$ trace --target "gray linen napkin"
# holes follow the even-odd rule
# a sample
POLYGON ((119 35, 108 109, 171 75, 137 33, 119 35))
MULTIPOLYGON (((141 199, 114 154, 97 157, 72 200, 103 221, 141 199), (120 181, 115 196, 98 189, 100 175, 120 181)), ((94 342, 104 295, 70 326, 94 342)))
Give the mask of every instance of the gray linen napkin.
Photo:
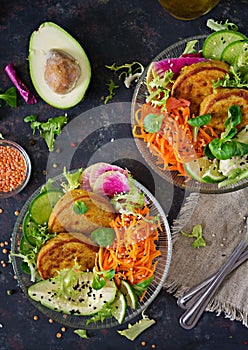
MULTIPOLYGON (((180 212, 172 227, 173 244, 172 259, 168 277, 164 285, 165 289, 177 297, 182 295, 184 291, 203 280, 219 269, 235 248, 241 239, 245 229, 245 222, 244 217, 248 216, 248 188, 231 193, 223 194, 202 194, 194 193, 190 194, 180 212), (194 248, 191 245, 193 239, 182 235, 180 229, 191 234, 193 227, 198 224, 202 224, 203 236, 207 243, 206 247, 194 248)), ((248 260, 230 274, 219 288, 207 308, 208 311, 215 311, 218 315, 223 312, 225 316, 233 320, 240 320, 248 328, 248 260)))

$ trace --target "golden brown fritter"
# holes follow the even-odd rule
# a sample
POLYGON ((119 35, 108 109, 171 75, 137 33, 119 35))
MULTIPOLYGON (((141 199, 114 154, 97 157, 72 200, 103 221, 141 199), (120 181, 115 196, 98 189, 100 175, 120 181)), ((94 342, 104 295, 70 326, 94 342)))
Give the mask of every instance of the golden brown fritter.
POLYGON ((202 102, 200 106, 200 115, 211 113, 211 120, 209 124, 218 132, 224 131, 224 123, 228 115, 228 110, 230 106, 234 105, 238 105, 241 107, 242 115, 242 119, 241 123, 237 127, 238 131, 239 130, 244 127, 248 124, 248 90, 242 89, 231 89, 223 88, 212 94, 206 97, 202 102))
POLYGON ((109 222, 115 218, 114 208, 107 199, 100 195, 80 189, 76 189, 66 193, 56 204, 50 216, 48 223, 49 232, 61 233, 59 232, 79 232, 89 234, 95 229, 99 227, 109 227, 109 222), (83 202, 87 206, 87 211, 83 214, 79 214, 74 211, 74 206, 77 201, 83 202))
POLYGON ((71 234, 67 233, 59 233, 56 237, 52 238, 43 245, 38 255, 37 260, 37 265, 38 271, 42 279, 48 279, 54 277, 60 270, 73 267, 76 261, 82 271, 90 270, 94 267, 96 254, 99 248, 98 247, 82 241, 82 240, 75 237, 71 234))
POLYGON ((229 65, 223 62, 215 60, 200 62, 183 68, 180 74, 173 84, 172 91, 172 95, 176 98, 183 98, 188 100, 191 102, 190 107, 191 113, 195 115, 195 116, 199 115, 199 108, 202 101, 205 97, 213 93, 213 81, 217 81, 218 79, 222 79, 229 70, 229 65))

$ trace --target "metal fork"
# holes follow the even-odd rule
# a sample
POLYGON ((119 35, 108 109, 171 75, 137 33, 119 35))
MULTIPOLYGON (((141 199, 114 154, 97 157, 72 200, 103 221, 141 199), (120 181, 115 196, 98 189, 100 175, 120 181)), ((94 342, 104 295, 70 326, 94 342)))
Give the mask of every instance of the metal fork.
MULTIPOLYGON (((246 249, 248 245, 248 218, 246 224, 246 230, 244 235, 241 241, 233 252, 224 264, 217 273, 211 276, 206 280, 199 284, 196 288, 192 288, 189 294, 194 293, 194 289, 198 290, 197 291, 191 302, 188 304, 188 308, 185 312, 180 318, 179 322, 182 327, 186 329, 192 329, 196 325, 207 306, 210 300, 224 279, 233 269, 241 264, 241 261, 238 265, 239 257, 243 263, 248 257, 248 253, 246 249)), ((185 305, 184 301, 185 299, 182 300, 182 305, 185 305)), ((186 295, 186 301, 187 299, 188 292, 184 297, 184 299, 186 295)))
MULTIPOLYGON (((191 288, 180 297, 178 298, 177 302, 178 306, 182 308, 183 309, 188 309, 202 293, 206 288, 206 287, 210 285, 212 281, 216 278, 217 273, 214 273, 214 274, 207 278, 205 280, 191 288)), ((244 262, 248 259, 248 249, 246 249, 240 256, 232 268, 231 272, 233 271, 244 262)))

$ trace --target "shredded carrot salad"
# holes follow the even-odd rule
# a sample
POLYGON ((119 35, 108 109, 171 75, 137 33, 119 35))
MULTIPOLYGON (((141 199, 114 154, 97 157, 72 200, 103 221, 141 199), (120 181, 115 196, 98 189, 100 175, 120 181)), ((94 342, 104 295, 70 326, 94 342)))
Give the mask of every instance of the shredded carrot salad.
POLYGON ((153 261, 162 253, 157 249, 156 242, 158 240, 160 225, 159 221, 149 217, 149 210, 146 205, 142 211, 142 215, 145 215, 145 220, 143 216, 118 214, 114 220, 109 225, 115 230, 116 236, 115 242, 109 247, 100 247, 100 248, 96 257, 96 268, 98 271, 115 269, 115 274, 114 279, 118 287, 123 279, 124 280, 128 281, 131 285, 139 283, 149 278, 153 277, 156 266, 158 261, 153 261))
POLYGON ((191 118, 190 113, 189 101, 182 99, 177 99, 173 97, 167 98, 166 110, 154 107, 149 103, 143 104, 140 110, 137 111, 136 116, 136 120, 137 124, 133 126, 133 133, 134 137, 141 139, 146 143, 152 155, 157 156, 157 165, 162 165, 164 170, 177 171, 179 175, 188 177, 187 173, 185 172, 183 164, 194 160, 205 155, 204 152, 204 147, 214 138, 218 137, 211 126, 207 125, 199 128, 196 141, 194 140, 192 127, 188 124, 188 120, 191 118), (145 116, 151 113, 158 115, 164 114, 164 117, 161 129, 155 133, 146 132, 143 124, 145 116))

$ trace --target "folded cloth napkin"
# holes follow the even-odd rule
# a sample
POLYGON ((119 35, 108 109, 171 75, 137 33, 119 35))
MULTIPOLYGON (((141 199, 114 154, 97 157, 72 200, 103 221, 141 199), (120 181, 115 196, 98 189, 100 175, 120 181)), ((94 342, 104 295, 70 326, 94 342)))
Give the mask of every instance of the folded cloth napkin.
MULTIPOLYGON (((243 189, 235 192, 223 194, 205 194, 191 193, 187 198, 172 226, 172 235, 173 247, 171 264, 168 276, 164 285, 164 289, 178 297, 191 287, 200 282, 215 272, 221 267, 240 241, 244 233, 246 220, 245 219, 248 215, 248 189, 243 189), (184 236, 179 232, 182 230, 187 233, 191 233, 193 228, 196 224, 201 224, 206 245, 205 247, 193 248, 192 243, 193 239, 189 237, 184 236)), ((248 260, 228 275, 217 291, 207 308, 208 311, 216 312, 218 315, 222 313, 232 320, 239 320, 248 328, 248 260)))

